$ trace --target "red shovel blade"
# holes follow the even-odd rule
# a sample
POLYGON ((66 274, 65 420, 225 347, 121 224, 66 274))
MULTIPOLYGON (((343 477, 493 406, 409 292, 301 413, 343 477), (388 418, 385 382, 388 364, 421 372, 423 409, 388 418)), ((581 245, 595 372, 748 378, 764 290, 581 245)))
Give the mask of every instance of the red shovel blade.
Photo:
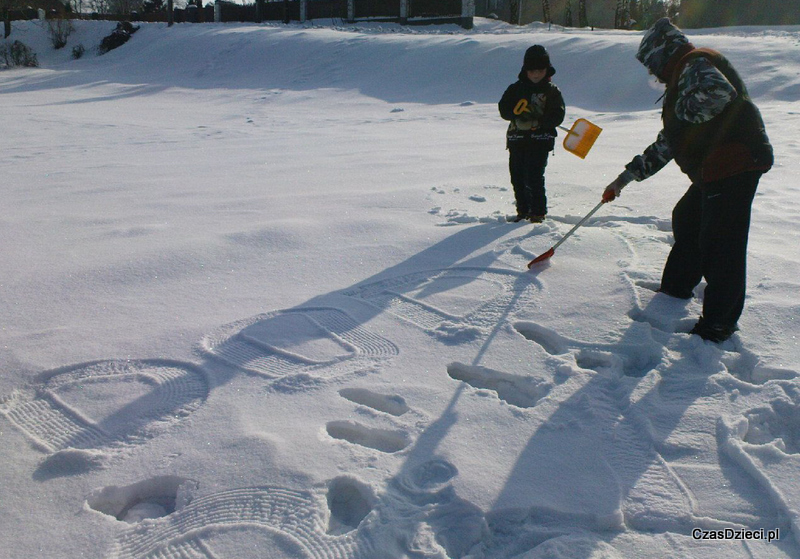
POLYGON ((546 260, 552 257, 555 251, 555 247, 551 247, 548 251, 535 258, 529 263, 527 267, 529 269, 535 264, 546 260))

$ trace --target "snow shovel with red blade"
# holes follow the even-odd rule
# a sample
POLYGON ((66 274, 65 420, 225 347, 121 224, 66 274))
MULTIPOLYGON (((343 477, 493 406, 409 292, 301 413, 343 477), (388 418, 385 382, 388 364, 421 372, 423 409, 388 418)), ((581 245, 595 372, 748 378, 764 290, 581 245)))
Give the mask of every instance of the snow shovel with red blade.
POLYGON ((533 259, 527 266, 529 270, 534 265, 549 259, 554 255, 556 249, 594 214, 599 210, 602 205, 607 202, 602 201, 596 206, 584 217, 567 233, 552 247, 549 250, 533 259))

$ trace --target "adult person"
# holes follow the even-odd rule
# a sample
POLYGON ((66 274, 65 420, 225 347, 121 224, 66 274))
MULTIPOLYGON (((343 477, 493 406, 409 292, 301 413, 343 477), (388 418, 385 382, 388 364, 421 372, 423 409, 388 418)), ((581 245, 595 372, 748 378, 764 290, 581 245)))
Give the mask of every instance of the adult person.
POLYGON ((729 338, 735 331, 744 306, 746 283, 746 255, 752 202, 761 176, 773 165, 773 153, 760 112, 750 98, 742 78, 722 54, 710 49, 694 47, 683 33, 667 18, 662 18, 647 31, 635 56, 658 80, 666 85, 662 111, 663 128, 654 143, 633 159, 616 179, 605 188, 602 198, 605 203, 614 200, 629 182, 646 180, 673 159, 691 181, 691 185, 672 212, 672 224, 675 241, 663 270, 660 291, 670 296, 688 300, 703 277, 706 281, 702 315, 691 332, 706 340, 721 342, 729 338))

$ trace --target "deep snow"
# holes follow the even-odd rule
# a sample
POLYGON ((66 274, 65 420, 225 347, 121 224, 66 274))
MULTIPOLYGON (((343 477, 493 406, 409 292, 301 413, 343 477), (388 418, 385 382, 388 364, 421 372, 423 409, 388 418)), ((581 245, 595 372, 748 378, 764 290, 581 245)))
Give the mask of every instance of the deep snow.
POLYGON ((392 25, 143 25, 128 44, 99 58, 91 50, 115 24, 79 21, 66 49, 52 51, 40 22, 15 22, 12 36, 35 48, 43 67, 0 71, 0 310, 0 480, 0 557, 297 558, 435 558, 800 557, 800 379, 798 373, 799 188, 800 27, 689 30, 692 42, 724 51, 742 73, 767 122, 778 163, 761 181, 751 229, 748 299, 739 334, 719 347, 687 334, 700 311, 702 294, 687 304, 654 293, 671 240, 670 211, 689 183, 672 164, 647 182, 631 185, 559 249, 549 264, 527 272, 525 263, 551 246, 597 203, 604 187, 659 132, 658 89, 633 57, 642 33, 510 26, 480 18, 471 32, 452 26, 407 29, 392 25), (513 207, 497 99, 518 73, 523 51, 534 42, 548 47, 568 106, 568 123, 583 116, 605 129, 584 161, 558 147, 547 172, 550 215, 543 225, 506 224, 513 207), (779 529, 777 541, 695 541, 692 529, 779 529), (75 62, 68 53, 79 42, 90 52, 75 62))

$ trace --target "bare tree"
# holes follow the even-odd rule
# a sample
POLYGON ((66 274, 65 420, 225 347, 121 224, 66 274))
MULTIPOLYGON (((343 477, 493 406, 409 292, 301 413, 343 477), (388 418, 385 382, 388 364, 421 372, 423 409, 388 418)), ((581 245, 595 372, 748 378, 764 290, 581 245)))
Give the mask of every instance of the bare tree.
POLYGON ((671 19, 676 20, 679 16, 681 0, 667 0, 667 14, 671 19))
POLYGON ((86 0, 86 4, 89 10, 92 12, 100 14, 106 14, 111 13, 110 4, 109 0, 86 0))
POLYGON ((617 0, 617 5, 615 11, 615 29, 631 29, 631 18, 629 0, 617 0))
POLYGON ((0 12, 1 10, 4 24, 4 38, 8 38, 11 33, 11 12, 14 10, 21 9, 25 4, 24 0, 0 0, 0 12))
POLYGON ((67 44, 67 40, 74 30, 71 20, 64 17, 60 17, 56 18, 47 19, 47 28, 51 43, 56 50, 63 48, 67 44))
POLYGON ((509 0, 509 8, 510 12, 509 23, 515 24, 519 25, 521 23, 520 18, 520 5, 522 0, 509 0))
POLYGON ((144 0, 107 0, 110 13, 117 15, 127 16, 134 12, 141 12, 143 9, 144 0))
POLYGON ((567 0, 566 7, 565 5, 564 23, 565 27, 571 27, 574 25, 573 21, 573 17, 571 4, 571 0, 567 0))
POLYGON ((638 23, 637 28, 644 29, 648 28, 659 19, 666 16, 673 18, 677 17, 680 6, 680 2, 676 0, 640 0, 638 3, 638 23))
POLYGON ((641 18, 641 9, 639 0, 630 0, 629 5, 629 10, 631 22, 631 28, 633 28, 641 18))
POLYGON ((68 0, 66 4, 70 7, 72 12, 78 14, 82 14, 84 11, 84 7, 89 4, 83 0, 68 0))
POLYGON ((551 22, 550 9, 549 0, 542 0, 542 2, 543 22, 547 23, 551 22))
POLYGON ((578 27, 587 27, 589 26, 586 7, 586 0, 579 0, 578 7, 578 27))

